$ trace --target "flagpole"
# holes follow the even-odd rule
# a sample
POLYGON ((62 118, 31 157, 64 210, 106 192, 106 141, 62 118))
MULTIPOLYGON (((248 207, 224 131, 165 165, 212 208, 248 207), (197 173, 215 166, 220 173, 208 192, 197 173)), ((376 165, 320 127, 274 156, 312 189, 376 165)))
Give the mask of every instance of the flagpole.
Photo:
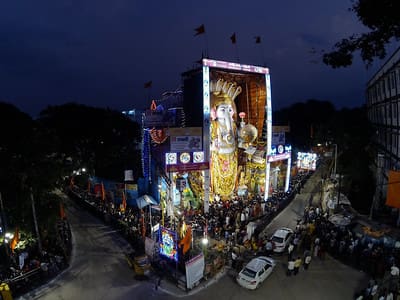
POLYGON ((207 33, 204 34, 204 35, 206 50, 205 56, 206 58, 210 58, 209 54, 208 43, 207 33))
POLYGON ((231 41, 235 48, 236 60, 239 64, 240 62, 238 52, 238 48, 236 42, 236 33, 234 32, 230 37, 231 41))
POLYGON ((41 242, 40 233, 37 220, 36 212, 35 203, 33 195, 32 188, 30 188, 30 194, 32 210, 34 222, 35 230, 37 236, 38 248, 40 255, 42 254, 42 246, 41 242))
POLYGON ((259 45, 260 43, 261 57, 261 61, 263 61, 263 66, 266 67, 267 65, 265 59, 264 51, 262 43, 260 41, 259 45))
POLYGON ((236 59, 239 64, 240 62, 238 51, 238 48, 235 42, 235 49, 236 59))
MULTIPOLYGON (((4 207, 2 197, 1 191, 0 193, 0 202, 1 216, 3 231, 3 239, 4 239, 7 229, 6 217, 5 216, 4 207)), ((7 258, 8 261, 9 259, 9 251, 8 246, 7 244, 3 244, 5 245, 5 250, 7 258)))
POLYGON ((204 24, 201 24, 200 26, 194 29, 196 33, 195 34, 194 36, 200 35, 204 35, 205 47, 205 54, 206 58, 209 58, 208 40, 206 33, 206 32, 204 24))

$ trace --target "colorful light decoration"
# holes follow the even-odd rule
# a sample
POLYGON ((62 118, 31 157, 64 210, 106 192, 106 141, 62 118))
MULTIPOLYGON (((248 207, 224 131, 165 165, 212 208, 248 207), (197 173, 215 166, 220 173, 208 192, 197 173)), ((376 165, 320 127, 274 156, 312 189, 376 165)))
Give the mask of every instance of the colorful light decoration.
POLYGON ((173 260, 178 261, 177 240, 177 236, 176 232, 172 231, 169 230, 163 227, 161 227, 159 231, 160 237, 160 255, 162 255, 173 260))
POLYGON ((152 139, 153 142, 157 144, 161 144, 165 142, 167 139, 168 138, 167 131, 164 127, 164 129, 157 129, 154 128, 150 129, 150 135, 152 139))
POLYGON ((143 136, 142 156, 142 165, 143 175, 145 179, 150 180, 151 180, 151 173, 150 162, 151 158, 150 147, 150 133, 148 129, 144 129, 143 136))

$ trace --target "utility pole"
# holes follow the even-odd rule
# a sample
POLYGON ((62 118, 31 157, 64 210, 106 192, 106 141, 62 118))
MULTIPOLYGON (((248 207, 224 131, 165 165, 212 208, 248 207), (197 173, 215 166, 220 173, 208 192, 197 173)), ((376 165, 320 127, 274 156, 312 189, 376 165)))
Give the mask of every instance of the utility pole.
MULTIPOLYGON (((1 193, 0 194, 0 200, 1 218, 1 224, 3 228, 2 227, 3 233, 3 241, 7 230, 6 216, 5 218, 4 206, 1 193)), ((3 244, 5 245, 5 249, 7 258, 7 261, 9 258, 9 253, 8 244, 3 244)))
POLYGON ((341 181, 342 175, 339 174, 338 189, 337 205, 339 208, 340 203, 340 199, 341 187, 341 181))
POLYGON ((336 178, 337 164, 337 144, 334 144, 335 148, 335 152, 334 163, 334 168, 333 175, 334 173, 334 178, 336 178))
POLYGON ((42 246, 41 241, 40 234, 37 221, 36 213, 35 204, 33 196, 32 188, 30 188, 30 194, 32 209, 33 216, 35 229, 37 237, 38 243, 38 248, 40 255, 42 252, 42 246))

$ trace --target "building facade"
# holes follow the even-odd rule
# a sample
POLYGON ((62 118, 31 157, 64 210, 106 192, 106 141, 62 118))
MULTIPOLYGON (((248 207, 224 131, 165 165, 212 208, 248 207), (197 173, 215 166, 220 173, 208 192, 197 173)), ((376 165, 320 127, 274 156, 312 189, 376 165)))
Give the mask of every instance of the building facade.
POLYGON ((368 82, 366 92, 366 105, 368 117, 375 131, 372 141, 376 150, 375 169, 376 167, 376 191, 374 201, 375 205, 383 204, 386 197, 386 194, 389 170, 400 170, 400 47, 395 52, 384 64, 368 82))

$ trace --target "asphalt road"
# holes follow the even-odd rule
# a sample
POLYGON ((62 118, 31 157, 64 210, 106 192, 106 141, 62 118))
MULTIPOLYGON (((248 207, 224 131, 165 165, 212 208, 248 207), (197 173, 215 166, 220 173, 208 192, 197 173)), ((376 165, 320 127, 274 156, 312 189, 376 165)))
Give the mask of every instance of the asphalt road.
MULTIPOLYGON (((161 282, 161 286, 156 290, 153 281, 139 281, 135 280, 133 271, 129 268, 123 253, 131 250, 130 245, 116 232, 72 202, 67 209, 67 216, 73 232, 73 253, 70 267, 47 285, 23 296, 19 299, 69 300, 134 299, 174 299, 184 297, 195 299, 219 300, 226 299, 286 299, 296 300, 329 299, 352 299, 355 292, 366 286, 367 276, 363 273, 346 266, 327 256, 325 260, 314 259, 307 271, 301 270, 297 276, 286 277, 286 255, 274 257, 279 261, 274 271, 258 290, 250 291, 238 286, 234 280, 236 273, 232 270, 228 270, 225 275, 218 279, 209 281, 207 287, 198 286, 195 293, 186 294, 166 282, 161 282)), ((313 176, 305 186, 301 194, 296 196, 292 203, 269 224, 263 233, 269 235, 277 228, 282 226, 294 228, 297 220, 301 216, 310 194, 316 192, 315 185, 320 180, 317 173, 313 183, 313 176)))

